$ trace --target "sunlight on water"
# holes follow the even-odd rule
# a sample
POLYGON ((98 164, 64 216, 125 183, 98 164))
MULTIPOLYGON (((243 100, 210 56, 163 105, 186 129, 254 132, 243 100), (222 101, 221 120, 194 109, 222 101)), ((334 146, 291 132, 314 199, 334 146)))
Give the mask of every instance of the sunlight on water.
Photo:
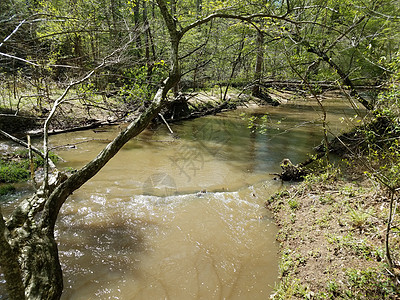
MULTIPOLYGON (((245 189, 240 192, 224 193, 205 193, 166 197, 144 196, 140 195, 125 199, 111 199, 104 202, 104 198, 97 196, 87 200, 77 199, 68 202, 59 221, 57 236, 61 239, 60 254, 64 269, 64 274, 67 279, 64 299, 95 299, 94 295, 103 299, 260 299, 268 297, 272 286, 277 277, 277 246, 274 240, 276 229, 266 211, 262 206, 262 200, 257 198, 252 190, 245 189), (82 208, 76 209, 77 204, 82 208), (91 209, 85 207, 90 204, 91 209)), ((256 189, 267 189, 261 186, 256 189)))

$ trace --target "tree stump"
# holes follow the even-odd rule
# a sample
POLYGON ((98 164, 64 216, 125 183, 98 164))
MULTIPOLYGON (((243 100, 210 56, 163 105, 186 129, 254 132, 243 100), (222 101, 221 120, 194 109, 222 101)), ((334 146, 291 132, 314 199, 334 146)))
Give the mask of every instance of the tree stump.
POLYGON ((280 179, 285 181, 298 180, 302 179, 302 177, 306 174, 303 168, 297 165, 294 165, 288 158, 284 158, 286 159, 283 159, 280 165, 282 169, 281 175, 280 173, 279 175, 280 179))

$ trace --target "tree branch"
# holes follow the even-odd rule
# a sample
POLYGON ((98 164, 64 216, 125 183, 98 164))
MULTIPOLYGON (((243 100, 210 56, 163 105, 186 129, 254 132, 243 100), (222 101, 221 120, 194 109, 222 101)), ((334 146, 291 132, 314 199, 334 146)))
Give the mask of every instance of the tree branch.
MULTIPOLYGON (((15 137, 0 129, 0 134, 5 137, 24 147, 29 148, 28 144, 25 142, 15 137)), ((45 157, 45 155, 37 148, 31 145, 31 147, 32 151, 44 159, 45 157)), ((51 168, 56 168, 55 163, 50 160, 49 159, 49 164, 51 168)))
POLYGON ((48 133, 49 125, 57 109, 65 100, 65 98, 69 92, 71 88, 86 81, 88 79, 99 69, 103 67, 107 63, 107 59, 111 57, 116 53, 120 51, 126 47, 133 40, 130 40, 125 46, 114 51, 103 59, 102 63, 92 70, 82 78, 69 84, 65 89, 61 96, 55 100, 55 101, 49 114, 44 123, 43 132, 44 135, 43 140, 44 164, 44 190, 46 190, 48 185, 48 177, 49 173, 48 164, 49 159, 48 142, 48 133))
POLYGON ((259 18, 269 18, 282 20, 286 21, 290 23, 297 23, 297 22, 286 18, 286 15, 280 16, 273 15, 264 13, 250 14, 252 15, 245 16, 235 15, 227 13, 214 13, 200 20, 194 22, 181 29, 180 33, 183 35, 187 32, 196 27, 206 23, 212 20, 217 18, 226 19, 234 19, 249 22, 254 19, 259 18))
POLYGON ((34 66, 39 67, 40 65, 24 59, 17 57, 13 55, 8 54, 1 52, 0 51, 0 56, 3 56, 11 58, 18 60, 19 60, 26 63, 34 66))
POLYGON ((167 91, 172 87, 173 83, 171 83, 169 77, 164 81, 164 85, 160 87, 149 107, 110 143, 90 162, 81 169, 72 175, 54 190, 48 198, 45 205, 40 225, 42 229, 46 231, 48 235, 52 235, 54 231, 54 227, 60 208, 67 198, 70 195, 101 170, 101 169, 130 139, 137 135, 146 128, 149 123, 160 110, 164 104, 167 91))
POLYGON ((15 28, 11 34, 10 34, 4 39, 2 43, 0 43, 0 47, 2 47, 3 44, 10 38, 11 38, 11 36, 15 34, 18 30, 26 21, 25 19, 19 23, 18 26, 15 27, 15 28))

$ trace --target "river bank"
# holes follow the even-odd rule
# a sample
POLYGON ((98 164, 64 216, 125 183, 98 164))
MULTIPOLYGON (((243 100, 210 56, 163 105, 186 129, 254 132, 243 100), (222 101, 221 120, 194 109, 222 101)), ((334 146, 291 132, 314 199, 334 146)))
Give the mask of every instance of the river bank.
MULTIPOLYGON (((376 181, 365 175, 364 171, 355 161, 328 170, 318 175, 310 175, 302 182, 276 194, 267 201, 267 207, 273 212, 276 223, 280 228, 277 238, 281 245, 281 258, 279 266, 280 282, 271 296, 272 299, 399 299, 398 289, 393 282, 393 276, 387 265, 385 258, 385 234, 389 205, 389 194, 376 181)), ((394 253, 398 253, 400 241, 396 232, 392 238, 391 246, 394 253)))
MULTIPOLYGON (((376 295, 376 299, 392 297, 391 286, 382 262, 384 258, 383 245, 383 238, 387 213, 387 195, 368 179, 361 170, 346 173, 342 170, 331 171, 327 174, 318 176, 309 176, 304 182, 272 198, 268 206, 274 211, 276 223, 282 228, 277 239, 282 243, 281 282, 275 294, 276 299, 305 298, 320 299, 341 298, 355 299, 376 295)), ((242 169, 246 170, 260 168, 265 172, 265 165, 261 168, 261 164, 271 160, 272 152, 260 157, 261 151, 277 144, 276 159, 269 163, 279 169, 279 160, 285 157, 293 158, 294 153, 305 140, 307 151, 311 149, 313 143, 305 136, 301 135, 287 139, 278 145, 276 138, 282 136, 282 132, 295 129, 300 122, 303 127, 306 121, 297 116, 293 121, 293 125, 286 128, 281 124, 281 120, 288 122, 292 113, 305 115, 304 107, 299 105, 291 111, 282 111, 275 120, 269 109, 270 123, 260 123, 260 130, 252 124, 251 134, 248 133, 249 124, 244 124, 244 134, 238 134, 236 121, 247 123, 260 115, 249 115, 245 118, 238 116, 227 123, 235 126, 227 131, 226 122, 212 124, 211 120, 195 129, 190 128, 188 132, 177 131, 181 139, 167 139, 169 133, 164 137, 157 137, 155 131, 147 132, 145 143, 140 142, 127 148, 139 148, 141 154, 149 153, 150 159, 139 159, 143 164, 129 177, 127 171, 122 172, 127 178, 131 178, 149 168, 149 164, 160 153, 152 154, 154 147, 142 148, 165 140, 174 147, 164 162, 149 169, 159 170, 163 165, 161 176, 171 172, 173 160, 180 167, 172 177, 175 186, 180 186, 196 176, 195 183, 200 184, 199 176, 204 173, 204 178, 209 178, 209 174, 213 174, 213 182, 218 177, 214 169, 227 170, 220 166, 220 160, 216 159, 219 167, 208 166, 211 157, 203 160, 208 154, 197 151, 193 152, 202 160, 182 160, 179 155, 187 153, 185 149, 193 149, 194 145, 210 145, 206 149, 229 162, 235 158, 240 160, 244 153, 249 153, 249 159, 256 157, 261 160, 242 169), (250 145, 239 152, 235 147, 225 151, 221 145, 229 144, 233 147, 240 145, 250 145), (236 139, 248 134, 252 137, 251 143, 236 139), (259 132, 264 124, 275 125, 267 132, 259 132), (259 142, 263 137, 266 141, 258 146, 252 143, 259 142), (267 133, 271 134, 272 143, 265 137, 267 133), (213 132, 226 135, 216 137, 213 132), (293 143, 294 147, 288 147, 289 141, 293 143)), ((99 148, 111 138, 106 135, 109 127, 102 130, 88 132, 96 136, 99 148)), ((211 190, 208 180, 203 186, 196 186, 194 190, 202 190, 206 186, 208 191, 224 191, 228 183, 223 182, 211 190)), ((76 157, 75 151, 81 147, 75 141, 67 143, 75 146, 62 150, 76 157)), ((137 192, 149 189, 142 184, 148 181, 143 177, 138 180, 137 192)), ((126 183, 127 196, 132 194, 132 181, 126 183)), ((112 177, 107 175, 99 186, 105 186, 112 177)), ((82 153, 82 160, 87 158, 87 153, 97 153, 99 149, 82 153)), ((65 136, 59 137, 61 146, 67 142, 65 136)), ((218 176, 227 179, 232 182, 232 176, 218 176)), ((118 166, 115 170, 120 174, 122 167, 118 166)), ((321 130, 316 120, 315 130, 321 130)), ((125 165, 131 158, 127 157, 123 160, 125 165)), ((152 183, 154 174, 148 174, 152 183)), ((259 105, 250 101, 248 106, 259 105)), ((82 133, 81 138, 91 139, 82 133)), ((236 174, 237 170, 232 169, 231 174, 236 174)), ((237 182, 243 183, 243 179, 239 178, 237 182)), ((106 195, 107 191, 99 194, 106 195)), ((301 105, 306 105, 304 100, 301 105)))

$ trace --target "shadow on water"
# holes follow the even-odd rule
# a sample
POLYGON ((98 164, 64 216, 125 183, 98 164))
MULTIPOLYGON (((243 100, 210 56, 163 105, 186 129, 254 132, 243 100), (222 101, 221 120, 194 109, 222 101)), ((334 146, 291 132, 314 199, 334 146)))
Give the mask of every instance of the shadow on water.
POLYGON ((134 279, 140 277, 139 266, 139 262, 132 259, 133 256, 143 255, 146 249, 144 242, 144 234, 141 229, 145 226, 151 226, 146 222, 142 222, 139 220, 135 220, 129 223, 118 220, 115 222, 107 221, 107 224, 100 224, 92 222, 86 224, 70 223, 68 215, 64 215, 59 222, 62 223, 62 233, 58 229, 56 233, 56 240, 61 234, 69 236, 68 240, 60 243, 59 250, 66 288, 62 298, 67 299, 72 299, 77 297, 90 299, 99 292, 98 285, 107 286, 107 282, 123 279, 127 269, 130 271, 130 276, 134 279))

